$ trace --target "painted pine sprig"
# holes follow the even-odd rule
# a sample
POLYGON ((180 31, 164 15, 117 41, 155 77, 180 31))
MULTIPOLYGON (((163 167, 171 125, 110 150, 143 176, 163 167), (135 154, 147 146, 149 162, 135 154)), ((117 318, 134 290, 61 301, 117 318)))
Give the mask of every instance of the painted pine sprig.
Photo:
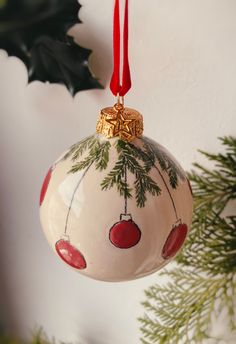
POLYGON ((178 185, 178 178, 182 179, 180 180, 185 180, 185 177, 181 169, 175 161, 171 158, 169 154, 166 154, 166 153, 162 146, 156 143, 156 142, 149 138, 145 137, 143 137, 144 146, 144 150, 146 154, 146 156, 150 157, 154 165, 157 161, 158 162, 161 168, 161 170, 167 173, 169 177, 169 180, 171 187, 175 189, 178 185))
POLYGON ((105 177, 101 181, 100 185, 102 190, 109 190, 115 187, 119 194, 127 198, 135 197, 137 206, 144 207, 146 203, 148 193, 155 197, 161 195, 161 188, 151 177, 150 172, 152 168, 156 169, 160 175, 162 171, 167 174, 172 188, 178 187, 178 180, 184 178, 180 168, 165 152, 161 147, 143 136, 140 140, 140 146, 127 142, 118 139, 112 143, 106 140, 102 140, 96 135, 87 138, 76 144, 71 147, 64 157, 65 160, 70 158, 74 163, 69 173, 75 173, 85 169, 95 164, 95 169, 100 171, 110 169, 105 177), (109 151, 113 144, 118 154, 117 160, 112 168, 109 165, 109 151), (134 177, 134 181, 131 186, 127 177, 127 172, 134 177))

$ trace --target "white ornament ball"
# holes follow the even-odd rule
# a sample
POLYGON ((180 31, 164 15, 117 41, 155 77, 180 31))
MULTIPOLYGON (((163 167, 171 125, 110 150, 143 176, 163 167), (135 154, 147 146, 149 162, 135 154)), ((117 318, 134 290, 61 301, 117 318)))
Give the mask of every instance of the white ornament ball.
POLYGON ((107 139, 99 134, 95 134, 72 146, 50 169, 43 184, 40 199, 40 216, 43 229, 49 243, 57 255, 70 266, 81 273, 92 278, 105 281, 122 281, 135 279, 152 273, 160 269, 173 259, 184 243, 191 224, 193 203, 190 185, 185 173, 170 153, 161 145, 146 137, 137 138, 131 143, 123 141, 118 138, 107 139))

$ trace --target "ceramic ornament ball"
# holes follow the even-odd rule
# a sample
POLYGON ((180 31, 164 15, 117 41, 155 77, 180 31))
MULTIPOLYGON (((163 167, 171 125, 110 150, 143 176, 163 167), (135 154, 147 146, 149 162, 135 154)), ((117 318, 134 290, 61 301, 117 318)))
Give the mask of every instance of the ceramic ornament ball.
POLYGON ((75 270, 91 278, 106 281, 123 281, 135 279, 152 273, 160 269, 172 260, 181 248, 187 236, 191 223, 193 202, 190 184, 184 171, 172 155, 161 145, 143 135, 143 120, 141 114, 132 109, 126 108, 119 102, 113 107, 102 109, 98 120, 96 134, 88 137, 75 144, 65 152, 62 156, 50 169, 43 183, 40 198, 40 216, 43 229, 49 243, 59 258, 75 270))
POLYGON ((114 68, 110 85, 111 92, 118 97, 115 106, 102 109, 97 124, 96 133, 75 144, 64 153, 60 159, 55 162, 49 170, 43 184, 40 197, 40 215, 43 229, 51 246, 59 258, 76 271, 95 279, 106 281, 124 281, 139 278, 157 271, 173 259, 183 245, 190 228, 193 204, 190 184, 183 170, 174 158, 164 147, 143 135, 143 117, 138 111, 124 107, 123 98, 131 88, 131 79, 128 55, 128 0, 125 1, 123 40, 123 63, 122 82, 120 82, 120 47, 121 49, 119 0, 115 0, 113 32, 114 38, 114 68))

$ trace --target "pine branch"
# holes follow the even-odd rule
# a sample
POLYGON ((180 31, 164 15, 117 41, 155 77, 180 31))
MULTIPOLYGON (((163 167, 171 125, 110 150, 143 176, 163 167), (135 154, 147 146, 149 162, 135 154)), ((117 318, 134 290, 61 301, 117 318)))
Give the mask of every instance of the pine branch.
POLYGON ((93 135, 88 137, 78 143, 74 144, 68 151, 65 155, 64 158, 65 160, 72 156, 72 160, 75 161, 79 159, 86 150, 90 148, 91 149, 96 142, 96 140, 93 135))
POLYGON ((227 273, 236 273, 236 236, 235 232, 236 228, 236 216, 232 216, 223 218, 213 211, 209 211, 202 219, 200 212, 196 212, 188 240, 185 247, 181 253, 177 258, 177 262, 178 262, 187 266, 191 266, 207 273, 212 276, 215 275, 227 273))
POLYGON ((204 205, 206 205, 206 209, 213 208, 220 214, 226 206, 230 200, 236 199, 236 140, 232 136, 219 138, 225 148, 225 153, 211 154, 206 152, 200 151, 206 158, 215 163, 216 169, 212 171, 196 163, 194 165, 198 172, 193 171, 189 174, 189 178, 193 183, 193 190, 195 197, 195 210, 199 207, 204 210, 204 205))
POLYGON ((169 177, 170 184, 174 189, 177 188, 178 184, 178 178, 182 179, 180 180, 185 180, 185 176, 181 168, 174 159, 172 159, 170 155, 166 153, 163 147, 152 140, 146 137, 143 137, 142 140, 144 143, 144 150, 147 156, 150 156, 152 163, 155 165, 156 162, 158 162, 163 172, 167 173, 169 177))
POLYGON ((100 149, 97 162, 96 165, 96 169, 99 169, 101 171, 106 169, 108 165, 109 159, 109 152, 111 145, 109 141, 105 142, 100 145, 100 149))
POLYGON ((75 173, 82 170, 86 169, 87 167, 92 165, 98 158, 98 146, 94 147, 93 148, 89 154, 84 160, 80 161, 73 165, 71 169, 70 169, 68 173, 75 173))
POLYGON ((133 188, 128 183, 124 181, 125 173, 126 169, 135 176, 135 180, 134 185, 136 202, 138 207, 144 207, 146 202, 147 198, 146 194, 149 193, 154 196, 159 195, 161 191, 159 187, 156 183, 148 174, 147 169, 144 163, 147 161, 147 155, 137 147, 134 150, 134 146, 130 144, 120 140, 118 140, 116 146, 118 154, 118 159, 115 165, 108 175, 101 184, 103 190, 107 190, 113 188, 111 187, 116 186, 118 191, 119 191, 120 195, 124 195, 128 198, 132 198, 132 192, 133 188))
POLYGON ((102 143, 97 139, 93 137, 93 138, 83 142, 77 148, 74 152, 74 154, 72 160, 74 161, 86 151, 86 149, 89 149, 89 153, 84 159, 79 161, 74 164, 69 172, 70 173, 75 173, 78 171, 85 169, 95 163, 96 169, 102 170, 106 169, 109 161, 109 150, 111 146, 110 142, 108 141, 102 142, 102 143))
MULTIPOLYGON (((0 343, 3 344, 67 344, 64 342, 59 341, 61 342, 56 341, 53 339, 50 340, 43 330, 41 329, 34 333, 32 334, 32 338, 28 341, 23 341, 17 338, 12 337, 0 334, 0 343)), ((69 344, 73 344, 71 343, 66 343, 69 344)))
POLYGON ((143 163, 144 166, 147 173, 155 166, 155 158, 151 151, 149 155, 146 151, 131 143, 127 143, 127 147, 131 153, 132 156, 138 160, 143 163))
POLYGON ((125 161, 123 157, 120 157, 117 161, 114 167, 104 179, 101 184, 102 190, 107 190, 113 188, 115 185, 120 195, 125 197, 126 198, 131 198, 132 196, 131 192, 132 190, 130 186, 126 183, 124 179, 125 175, 125 167, 126 169, 125 161))
POLYGON ((193 165, 200 171, 201 175, 199 175, 193 172, 188 175, 190 180, 193 182, 193 192, 195 196, 195 209, 201 208, 202 210, 206 205, 205 209, 213 208, 219 213, 221 213, 228 203, 230 199, 236 199, 236 189, 235 180, 228 178, 223 171, 216 170, 214 171, 210 171, 203 167, 198 164, 193 165))
MULTIPOLYGON (((199 274, 195 274, 191 269, 187 268, 183 269, 176 269, 164 272, 171 278, 171 282, 162 287, 155 285, 145 292, 148 300, 142 304, 148 313, 152 314, 153 318, 146 317, 139 319, 142 325, 141 330, 145 339, 150 340, 150 343, 166 343, 170 344, 179 343, 180 339, 184 343, 200 343, 204 340, 210 338, 209 334, 209 322, 211 321, 213 314, 217 315, 228 303, 228 293, 233 293, 236 286, 236 280, 232 281, 232 275, 228 274, 226 279, 225 276, 216 278, 205 277, 199 274)), ((230 323, 234 318, 234 314, 231 314, 230 323)), ((232 305, 229 312, 232 313, 232 305)))
POLYGON ((33 337, 31 341, 31 344, 56 344, 54 339, 51 341, 50 342, 46 335, 42 330, 39 330, 38 333, 36 333, 33 337))
POLYGON ((1 336, 0 334, 0 343, 3 344, 42 344, 55 344, 57 343, 53 340, 50 341, 47 337, 45 333, 40 329, 39 331, 32 335, 32 339, 31 337, 30 341, 23 341, 17 338, 15 338, 7 336, 1 336))
MULTIPOLYGON (((101 183, 102 190, 108 190, 114 187, 116 187, 120 195, 129 198, 133 197, 132 193, 134 189, 136 203, 138 207, 144 207, 147 200, 147 193, 156 196, 160 195, 161 189, 149 174, 152 168, 155 168, 156 159, 157 155, 159 163, 169 176, 172 187, 176 188, 178 183, 178 175, 182 178, 181 171, 175 163, 165 153, 153 148, 151 143, 147 144, 145 143, 143 148, 121 140, 117 140, 115 145, 118 155, 118 159, 113 168, 103 180, 101 183), (127 169, 135 178, 133 185, 129 185, 125 180, 125 172, 127 169)), ((75 173, 78 171, 85 169, 95 163, 95 168, 99 170, 105 170, 108 168, 109 158, 109 153, 111 146, 110 141, 101 142, 97 136, 90 136, 79 143, 72 146, 63 159, 71 158, 74 163, 69 173, 75 173)))
POLYGON ((184 248, 177 258, 177 267, 171 270, 166 270, 161 274, 167 276, 169 281, 161 286, 157 285, 146 291, 146 300, 143 304, 148 314, 139 319, 141 323, 141 330, 143 334, 142 343, 157 343, 170 344, 207 343, 210 336, 212 317, 218 318, 224 308, 228 315, 228 326, 230 331, 236 330, 235 316, 236 266, 236 215, 224 216, 223 212, 230 201, 235 200, 236 180, 236 139, 224 136, 221 140, 226 149, 225 153, 215 154, 203 153, 208 159, 215 162, 215 169, 209 170, 198 164, 194 165, 200 173, 192 172, 189 176, 192 182, 195 206, 193 222, 189 237, 184 248))
POLYGON ((134 184, 135 188, 135 195, 138 208, 139 207, 144 207, 147 199, 146 194, 148 192, 152 194, 153 196, 157 195, 158 196, 161 192, 161 190, 154 180, 147 174, 146 170, 147 169, 142 166, 141 165, 136 158, 130 154, 132 154, 132 150, 127 149, 129 150, 124 149, 124 152, 123 150, 125 164, 130 172, 135 175, 135 180, 134 184))

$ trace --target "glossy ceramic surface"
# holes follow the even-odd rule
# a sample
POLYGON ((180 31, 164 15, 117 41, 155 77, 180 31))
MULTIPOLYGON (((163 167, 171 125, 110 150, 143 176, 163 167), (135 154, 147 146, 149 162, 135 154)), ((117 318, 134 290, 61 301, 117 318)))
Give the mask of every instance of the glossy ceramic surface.
POLYGON ((121 281, 135 279, 157 271, 169 262, 176 254, 183 244, 191 224, 193 202, 189 183, 183 170, 169 152, 160 145, 145 137, 137 139, 131 143, 124 142, 117 138, 108 139, 96 134, 71 147, 52 167, 45 178, 40 198, 40 212, 41 222, 47 239, 59 258, 74 269, 92 278, 107 281, 121 281))

